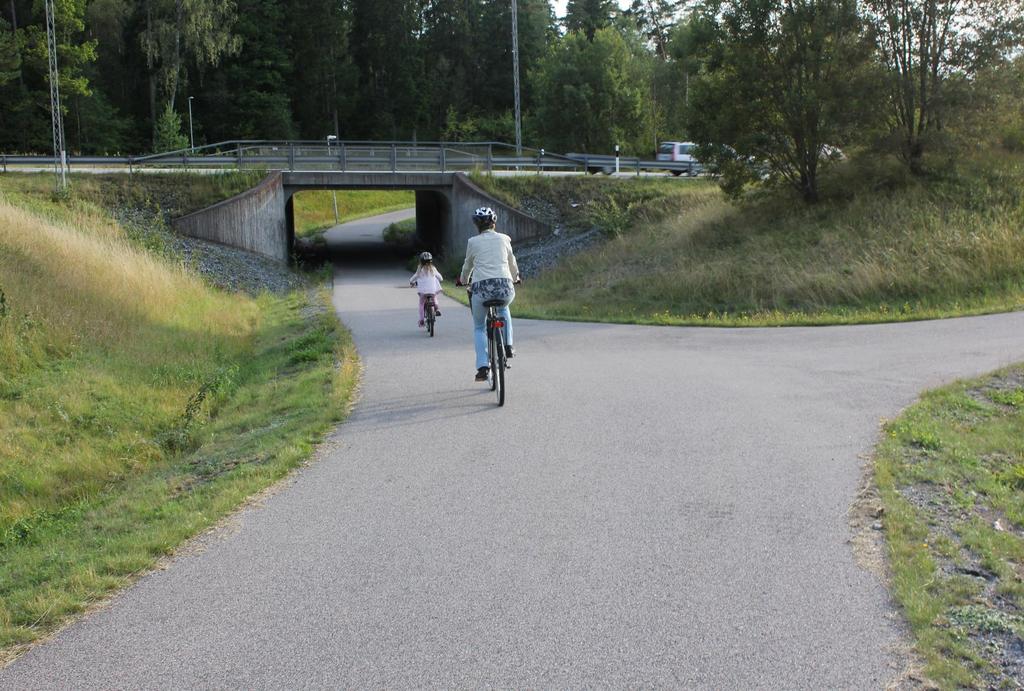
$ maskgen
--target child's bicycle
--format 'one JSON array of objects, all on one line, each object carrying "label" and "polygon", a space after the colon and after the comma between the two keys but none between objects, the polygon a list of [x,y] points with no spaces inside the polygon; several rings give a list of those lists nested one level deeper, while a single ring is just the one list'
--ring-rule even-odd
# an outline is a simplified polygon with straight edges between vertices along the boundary
[{"label": "child's bicycle", "polygon": [[[434,337],[436,317],[439,313],[437,307],[436,298],[435,294],[424,294],[424,325],[430,337]],[[415,287],[418,281],[411,281],[410,286]]]}]

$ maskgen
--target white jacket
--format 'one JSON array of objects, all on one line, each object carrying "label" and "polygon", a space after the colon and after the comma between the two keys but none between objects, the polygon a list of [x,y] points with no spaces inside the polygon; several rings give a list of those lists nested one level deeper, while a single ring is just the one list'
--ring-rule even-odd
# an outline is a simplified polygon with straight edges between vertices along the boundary
[{"label": "white jacket", "polygon": [[430,271],[425,271],[421,266],[414,275],[410,278],[410,283],[416,283],[417,291],[420,294],[436,294],[441,292],[441,282],[443,278],[436,268],[431,267]]},{"label": "white jacket", "polygon": [[485,279],[506,278],[515,281],[519,279],[519,270],[512,250],[510,236],[489,230],[468,239],[465,261],[460,274],[460,282],[467,283],[471,275],[474,283]]}]

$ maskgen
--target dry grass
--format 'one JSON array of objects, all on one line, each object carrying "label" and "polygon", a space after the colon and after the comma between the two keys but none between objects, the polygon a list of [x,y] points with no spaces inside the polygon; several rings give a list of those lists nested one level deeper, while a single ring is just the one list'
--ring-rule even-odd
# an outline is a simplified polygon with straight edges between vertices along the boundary
[{"label": "dry grass", "polygon": [[[115,225],[84,212],[62,224],[45,220],[0,200],[0,273],[7,311],[0,322],[0,448],[0,531],[31,514],[60,506],[69,498],[101,491],[111,479],[160,452],[142,442],[112,434],[94,444],[77,445],[78,434],[89,434],[92,423],[116,427],[114,420],[100,421],[103,396],[128,400],[135,396],[139,429],[179,414],[200,378],[219,365],[207,355],[212,349],[226,357],[244,350],[256,325],[257,311],[251,300],[212,292],[182,268],[169,265],[130,246]],[[63,369],[64,376],[50,386],[28,387],[38,370]],[[106,365],[79,369],[68,365],[73,359],[107,360]],[[181,376],[175,367],[195,362],[192,376]],[[138,379],[119,382],[114,375],[126,371]],[[160,373],[169,373],[168,381],[160,382]],[[54,423],[61,432],[52,435]],[[21,488],[16,494],[3,490]]]},{"label": "dry grass", "polygon": [[520,314],[531,316],[657,323],[827,323],[917,318],[1016,308],[1024,304],[1024,204],[1021,191],[1024,174],[1022,158],[1009,156],[964,166],[960,172],[924,181],[900,179],[898,169],[874,163],[866,170],[851,167],[832,180],[835,196],[813,208],[772,193],[735,206],[710,189],[694,189],[683,211],[666,220],[634,223],[632,229],[535,280],[516,300]]},{"label": "dry grass", "polygon": [[257,299],[215,291],[175,262],[150,255],[100,210],[79,196],[58,203],[17,180],[12,195],[6,177],[0,190],[0,492],[0,661],[61,627],[63,623],[152,566],[156,560],[307,459],[324,432],[344,415],[358,376],[354,348],[336,320],[325,292],[300,291],[288,296],[263,295]]}]

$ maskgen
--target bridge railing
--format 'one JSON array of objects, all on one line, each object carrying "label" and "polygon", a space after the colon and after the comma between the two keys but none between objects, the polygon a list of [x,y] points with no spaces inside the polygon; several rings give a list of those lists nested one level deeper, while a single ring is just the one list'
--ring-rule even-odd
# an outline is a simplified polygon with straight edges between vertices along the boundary
[{"label": "bridge railing", "polygon": [[[519,148],[504,142],[447,142],[300,140],[231,140],[192,148],[143,156],[72,156],[67,160],[72,169],[78,166],[135,169],[276,169],[296,171],[326,170],[379,173],[429,172],[611,172],[614,168],[615,157],[583,154],[561,155],[527,147]],[[622,157],[619,161],[619,171],[664,170],[679,173],[694,174],[693,164],[653,161]],[[55,165],[53,156],[17,156],[0,154],[0,171],[22,166],[43,167]]]},{"label": "bridge railing", "polygon": [[192,149],[157,154],[132,159],[135,167],[246,168],[260,168],[290,170],[332,170],[349,172],[392,173],[408,172],[535,171],[582,171],[582,164],[571,158],[525,147],[518,150],[512,145],[500,142],[484,142],[332,141],[240,141],[222,142]]}]

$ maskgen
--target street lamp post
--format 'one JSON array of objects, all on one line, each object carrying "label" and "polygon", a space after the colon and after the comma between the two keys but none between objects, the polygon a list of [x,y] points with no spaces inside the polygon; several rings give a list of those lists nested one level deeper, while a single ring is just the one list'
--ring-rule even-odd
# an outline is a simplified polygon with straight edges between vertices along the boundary
[{"label": "street lamp post", "polygon": [[195,96],[189,96],[188,99],[189,126],[190,132],[190,153],[193,152],[195,147],[194,142],[193,117],[192,114],[192,102]]},{"label": "street lamp post", "polygon": [[[337,206],[336,190],[332,190],[333,207],[335,223],[336,226],[339,221],[338,204]],[[330,159],[331,153],[330,146],[332,141],[337,140],[337,135],[329,135],[326,137],[327,143],[328,156]]]}]

